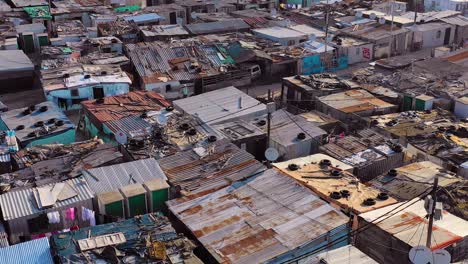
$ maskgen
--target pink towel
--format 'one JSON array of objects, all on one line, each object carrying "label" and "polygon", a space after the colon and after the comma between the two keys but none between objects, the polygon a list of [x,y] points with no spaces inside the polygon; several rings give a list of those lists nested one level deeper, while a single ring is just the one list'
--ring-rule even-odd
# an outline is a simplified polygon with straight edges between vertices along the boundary
[{"label": "pink towel", "polygon": [[69,220],[73,220],[71,221],[75,220],[75,208],[70,208],[66,209],[66,219]]}]

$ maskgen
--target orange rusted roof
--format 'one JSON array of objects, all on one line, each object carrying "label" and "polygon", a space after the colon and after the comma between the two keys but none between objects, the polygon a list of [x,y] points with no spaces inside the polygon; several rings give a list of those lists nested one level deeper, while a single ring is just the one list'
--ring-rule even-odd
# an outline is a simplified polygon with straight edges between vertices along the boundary
[{"label": "orange rusted roof", "polygon": [[94,119],[102,123],[110,121],[119,120],[126,117],[139,115],[146,111],[157,111],[171,104],[158,93],[151,91],[134,91],[127,94],[109,97],[105,97],[103,102],[101,104],[96,100],[90,100],[82,102],[83,107],[88,114],[94,117]]},{"label": "orange rusted roof", "polygon": [[272,259],[285,253],[296,250],[310,242],[324,237],[331,230],[338,232],[347,230],[348,217],[322,200],[309,189],[299,184],[293,179],[274,169],[270,169],[244,182],[237,182],[229,186],[202,196],[197,196],[190,199],[184,198],[168,201],[169,208],[174,215],[187,226],[209,252],[222,263],[261,263]]}]

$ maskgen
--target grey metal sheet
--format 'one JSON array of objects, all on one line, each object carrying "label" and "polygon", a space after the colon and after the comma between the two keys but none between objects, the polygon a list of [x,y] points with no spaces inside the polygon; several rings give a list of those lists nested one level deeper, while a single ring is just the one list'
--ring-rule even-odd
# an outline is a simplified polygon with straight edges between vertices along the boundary
[{"label": "grey metal sheet", "polygon": [[158,178],[168,180],[155,159],[149,158],[151,159],[146,159],[97,168],[82,172],[91,190],[96,194],[112,191],[131,184],[137,183],[141,183]]}]

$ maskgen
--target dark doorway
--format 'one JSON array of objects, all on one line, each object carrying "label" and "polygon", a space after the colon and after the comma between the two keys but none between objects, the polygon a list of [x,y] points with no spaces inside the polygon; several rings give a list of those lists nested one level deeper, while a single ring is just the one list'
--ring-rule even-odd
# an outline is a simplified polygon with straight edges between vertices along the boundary
[{"label": "dark doorway", "polygon": [[444,45],[448,45],[449,43],[451,32],[451,28],[447,28],[445,31],[444,40]]},{"label": "dark doorway", "polygon": [[170,15],[170,24],[177,24],[177,19],[176,12],[171,12]]},{"label": "dark doorway", "polygon": [[102,87],[93,87],[93,93],[94,99],[100,99],[104,97],[104,91]]}]

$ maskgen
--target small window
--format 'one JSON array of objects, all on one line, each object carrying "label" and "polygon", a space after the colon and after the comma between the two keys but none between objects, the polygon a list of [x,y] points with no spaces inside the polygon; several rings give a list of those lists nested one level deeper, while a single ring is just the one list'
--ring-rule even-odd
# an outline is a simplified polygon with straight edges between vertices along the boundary
[{"label": "small window", "polygon": [[72,89],[71,92],[71,96],[75,97],[79,96],[79,90],[77,89]]},{"label": "small window", "polygon": [[104,91],[103,87],[93,87],[93,91],[94,99],[99,99],[104,98],[105,94],[104,96]]},{"label": "small window", "polygon": [[111,48],[110,47],[106,47],[102,49],[102,52],[105,53],[111,53]]},{"label": "small window", "polygon": [[173,89],[172,88],[170,84],[167,84],[166,87],[165,91],[168,92],[169,92]]},{"label": "small window", "polygon": [[295,45],[295,40],[289,40],[288,43],[289,46],[294,45]]},{"label": "small window", "polygon": [[441,32],[442,31],[438,30],[436,36],[436,38],[439,38],[437,39],[441,38]]},{"label": "small window", "polygon": [[360,55],[360,48],[358,48],[360,47],[356,48],[356,55]]}]

